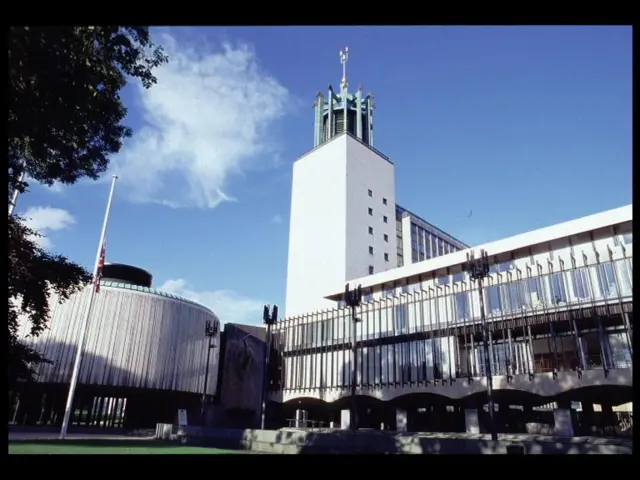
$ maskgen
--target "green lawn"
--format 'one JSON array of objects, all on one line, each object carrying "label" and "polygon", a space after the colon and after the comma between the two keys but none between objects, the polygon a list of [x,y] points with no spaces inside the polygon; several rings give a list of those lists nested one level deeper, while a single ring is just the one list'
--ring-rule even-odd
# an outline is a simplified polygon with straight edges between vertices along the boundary
[{"label": "green lawn", "polygon": [[62,443],[27,441],[9,442],[9,454],[249,454],[254,452],[242,450],[228,450],[212,448],[191,446],[176,446],[163,444],[153,445],[136,445],[134,441],[128,441],[119,445],[97,445],[87,441],[85,444],[75,443]]}]

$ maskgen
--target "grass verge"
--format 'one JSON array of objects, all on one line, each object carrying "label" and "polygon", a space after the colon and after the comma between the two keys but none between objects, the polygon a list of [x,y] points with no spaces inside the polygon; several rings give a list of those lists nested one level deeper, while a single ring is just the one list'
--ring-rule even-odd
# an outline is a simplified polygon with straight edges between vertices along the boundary
[{"label": "grass verge", "polygon": [[8,454],[129,454],[250,454],[255,452],[243,450],[232,450],[193,446],[171,445],[159,442],[155,444],[147,442],[138,445],[136,441],[131,440],[117,444],[112,443],[108,444],[86,441],[37,441],[15,441],[9,442]]}]

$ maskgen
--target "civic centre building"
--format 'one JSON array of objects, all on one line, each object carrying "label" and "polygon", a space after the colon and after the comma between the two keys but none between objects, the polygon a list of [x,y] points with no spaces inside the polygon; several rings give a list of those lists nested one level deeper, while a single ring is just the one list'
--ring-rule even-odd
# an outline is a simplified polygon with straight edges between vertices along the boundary
[{"label": "civic centre building", "polygon": [[[358,427],[421,431],[487,431],[487,366],[483,346],[483,326],[478,282],[470,278],[465,267],[470,252],[486,251],[491,268],[482,289],[498,427],[504,432],[525,432],[530,424],[547,423],[566,434],[587,433],[613,423],[615,409],[632,401],[633,268],[632,205],[562,223],[472,248],[396,204],[394,163],[373,147],[373,96],[363,96],[362,87],[350,94],[345,75],[339,93],[317,94],[314,148],[294,162],[293,175],[286,304],[286,318],[275,325],[272,346],[280,363],[277,377],[271,379],[270,410],[284,422],[307,422],[346,427],[352,381],[356,383]],[[356,310],[355,332],[350,309],[342,303],[345,284],[363,289],[364,301]],[[352,351],[354,335],[357,359],[354,371]]]}]

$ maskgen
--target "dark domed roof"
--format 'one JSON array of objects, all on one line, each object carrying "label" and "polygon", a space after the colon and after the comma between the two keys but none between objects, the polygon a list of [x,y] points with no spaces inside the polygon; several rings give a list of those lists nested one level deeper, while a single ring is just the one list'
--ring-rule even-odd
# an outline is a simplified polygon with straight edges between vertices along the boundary
[{"label": "dark domed roof", "polygon": [[151,273],[141,268],[130,265],[115,263],[108,263],[103,266],[102,279],[106,281],[112,281],[146,287],[151,287],[153,278]]}]

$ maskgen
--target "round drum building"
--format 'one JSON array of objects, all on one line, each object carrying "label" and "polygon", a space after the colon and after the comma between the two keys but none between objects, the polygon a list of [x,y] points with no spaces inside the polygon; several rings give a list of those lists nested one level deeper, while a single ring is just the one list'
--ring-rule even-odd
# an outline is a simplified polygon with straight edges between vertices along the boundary
[{"label": "round drum building", "polygon": [[[191,420],[199,414],[206,374],[208,396],[215,395],[218,364],[218,348],[211,350],[207,369],[209,338],[205,336],[205,326],[209,320],[215,327],[214,346],[219,343],[219,319],[211,310],[190,300],[152,288],[152,275],[141,268],[120,264],[106,264],[99,290],[94,296],[75,399],[71,425],[92,427],[153,428],[159,422],[172,423],[179,409],[186,409]],[[90,286],[62,303],[52,294],[50,327],[37,338],[29,337],[29,324],[23,324],[20,333],[24,342],[44,355],[52,363],[38,366],[37,381],[26,385],[23,391],[14,395],[10,421],[24,425],[61,425],[82,321],[86,311]]]}]

